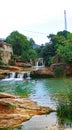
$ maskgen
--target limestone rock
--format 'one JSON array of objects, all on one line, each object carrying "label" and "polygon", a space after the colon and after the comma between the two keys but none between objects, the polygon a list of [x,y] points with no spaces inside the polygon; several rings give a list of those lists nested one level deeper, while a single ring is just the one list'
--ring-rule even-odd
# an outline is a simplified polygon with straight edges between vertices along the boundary
[{"label": "limestone rock", "polygon": [[31,118],[30,117],[28,114],[21,115],[23,114],[0,114],[0,128],[7,128],[12,127],[13,128],[18,126],[23,122]]},{"label": "limestone rock", "polygon": [[9,93],[5,93],[1,92],[3,93],[0,92],[0,98],[16,98],[16,96],[8,94]]},{"label": "limestone rock", "polygon": [[8,95],[4,93],[0,93],[0,128],[6,128],[10,127],[13,128],[18,126],[23,122],[29,120],[32,116],[36,115],[47,114],[54,111],[54,110],[51,109],[51,108],[43,106],[38,106],[37,103],[32,101],[28,99],[21,98],[14,96],[13,98],[13,95],[9,95],[8,93]]},{"label": "limestone rock", "polygon": [[44,77],[42,78],[49,77],[54,77],[53,69],[49,67],[50,68],[40,68],[31,72],[31,76],[34,77]]}]

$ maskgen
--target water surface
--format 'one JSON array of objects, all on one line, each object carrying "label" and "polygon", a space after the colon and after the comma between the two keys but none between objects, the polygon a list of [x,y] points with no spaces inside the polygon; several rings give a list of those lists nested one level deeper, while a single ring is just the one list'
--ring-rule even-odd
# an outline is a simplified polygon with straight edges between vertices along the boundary
[{"label": "water surface", "polygon": [[[72,78],[63,78],[59,79],[51,78],[49,79],[36,79],[24,80],[21,79],[17,80],[19,79],[13,80],[15,79],[4,80],[0,80],[0,92],[6,92],[12,94],[19,95],[23,97],[27,97],[33,100],[34,101],[38,101],[36,102],[40,105],[50,106],[52,108],[56,108],[57,102],[61,96],[67,93],[72,90]],[[43,130],[48,129],[49,125],[55,125],[60,124],[60,123],[57,116],[56,117],[56,113],[52,113],[48,115],[36,116],[32,117],[32,119],[28,121],[23,123],[20,127],[13,129],[14,130],[19,130],[17,129],[24,130]],[[70,125],[65,123],[60,125],[63,125],[61,126],[67,128],[67,127],[71,127],[71,123],[70,126],[68,126]]]}]

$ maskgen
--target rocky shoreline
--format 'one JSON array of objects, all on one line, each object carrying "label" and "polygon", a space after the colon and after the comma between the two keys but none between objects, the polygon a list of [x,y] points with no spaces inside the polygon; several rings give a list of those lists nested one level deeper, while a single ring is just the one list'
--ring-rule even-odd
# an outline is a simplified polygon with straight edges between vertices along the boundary
[{"label": "rocky shoreline", "polygon": [[11,72],[24,72],[28,71],[31,72],[30,75],[31,77],[36,78],[52,78],[57,77],[70,76],[71,78],[72,74],[72,65],[59,64],[55,64],[51,65],[52,66],[45,68],[47,67],[34,69],[30,67],[28,68],[26,68],[18,66],[3,66],[1,67],[0,65],[0,79],[4,78],[6,73]]},{"label": "rocky shoreline", "polygon": [[54,76],[54,74],[53,69],[48,67],[49,68],[40,68],[36,70],[33,70],[31,73],[31,77],[36,78],[53,78]]},{"label": "rocky shoreline", "polygon": [[[32,116],[37,115],[48,114],[52,112],[54,112],[56,111],[51,109],[51,108],[43,106],[38,106],[37,103],[25,98],[21,98],[16,96],[4,93],[0,93],[0,128],[4,128],[2,129],[9,128],[14,128],[22,124],[22,122],[24,122],[30,119]],[[35,76],[35,78],[38,77],[44,78],[49,77],[49,78],[54,77],[54,73],[53,68],[42,68],[37,70],[28,69],[31,71],[31,75],[34,79]],[[24,68],[18,67],[9,66],[9,67],[0,69],[0,79],[4,78],[5,77],[5,73],[12,72],[22,72],[27,70],[22,69]],[[53,126],[48,130],[61,130],[55,126]],[[67,69],[68,71],[68,75],[70,75],[69,73],[72,68],[67,67],[66,71]],[[72,128],[68,128],[70,129],[65,129],[68,130],[72,130]],[[72,74],[72,71],[71,72]]]},{"label": "rocky shoreline", "polygon": [[37,115],[48,114],[55,111],[56,110],[52,110],[51,108],[44,106],[38,106],[37,103],[25,98],[21,98],[16,96],[5,93],[0,93],[0,128],[14,128],[20,125],[21,125],[22,122],[29,120],[32,116]]}]

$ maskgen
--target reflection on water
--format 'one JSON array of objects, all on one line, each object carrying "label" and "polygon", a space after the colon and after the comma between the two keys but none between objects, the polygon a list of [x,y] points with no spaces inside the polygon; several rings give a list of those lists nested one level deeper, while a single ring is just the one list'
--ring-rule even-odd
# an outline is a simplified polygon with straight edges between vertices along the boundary
[{"label": "reflection on water", "polygon": [[[70,79],[39,79],[35,80],[31,79],[26,82],[25,80],[19,81],[21,80],[17,81],[19,80],[15,81],[16,80],[7,81],[0,81],[0,92],[6,92],[24,97],[26,96],[35,101],[40,105],[44,105],[49,106],[53,108],[56,108],[56,104],[59,99],[62,96],[68,92],[72,89],[72,78],[68,78]],[[64,126],[65,128],[70,127],[72,128],[72,122],[61,120],[57,118],[56,113],[52,113],[48,115],[36,116],[33,117],[33,118],[28,121],[23,123],[20,127],[12,129],[13,128],[4,129],[7,130],[40,130],[49,129],[47,128],[51,125],[59,125],[63,128]]]},{"label": "reflection on water", "polygon": [[45,129],[50,127],[51,123],[52,125],[56,125],[55,124],[57,121],[55,117],[56,116],[54,112],[52,115],[52,113],[49,115],[34,116],[29,122],[27,122],[23,123],[22,130],[25,130],[23,129],[28,130],[45,130]]}]

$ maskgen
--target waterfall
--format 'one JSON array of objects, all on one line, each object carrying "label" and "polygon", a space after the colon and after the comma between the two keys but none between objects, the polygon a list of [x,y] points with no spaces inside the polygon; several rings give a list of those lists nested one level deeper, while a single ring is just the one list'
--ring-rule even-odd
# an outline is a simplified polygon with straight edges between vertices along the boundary
[{"label": "waterfall", "polygon": [[15,72],[11,72],[9,73],[10,72],[6,73],[5,79],[2,79],[6,81],[7,80],[13,80],[15,77]]},{"label": "waterfall", "polygon": [[19,81],[22,80],[26,79],[30,79],[30,72],[9,72],[11,73],[6,73],[5,79],[3,79],[4,81],[13,80]]},{"label": "waterfall", "polygon": [[17,78],[23,78],[24,74],[25,73],[18,73]]},{"label": "waterfall", "polygon": [[10,73],[10,78],[15,78],[15,72],[11,72],[13,73]]},{"label": "waterfall", "polygon": [[36,61],[36,65],[34,66],[38,67],[38,61]]},{"label": "waterfall", "polygon": [[30,79],[30,72],[27,72],[27,78],[25,79]]}]

